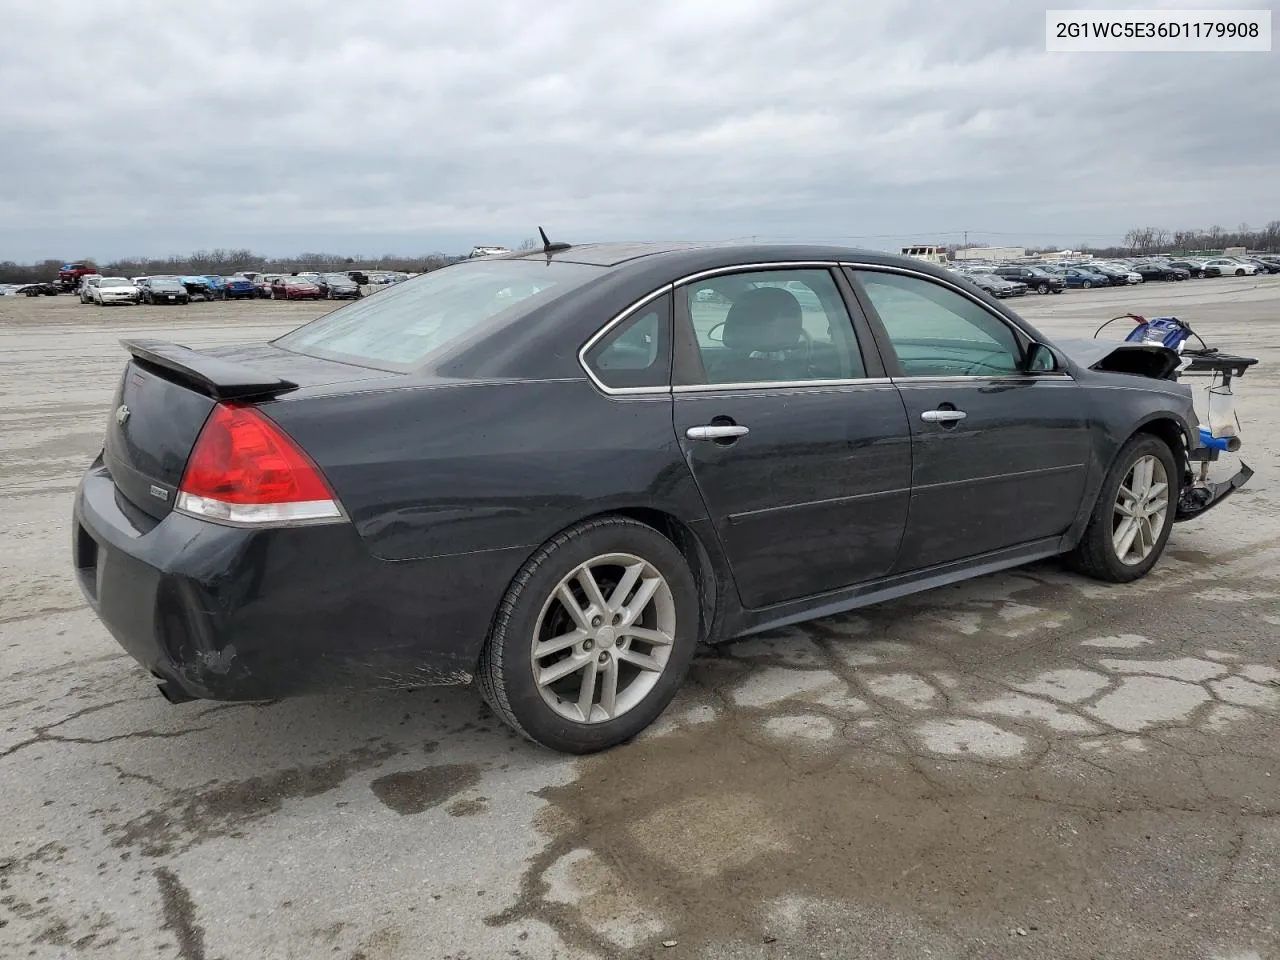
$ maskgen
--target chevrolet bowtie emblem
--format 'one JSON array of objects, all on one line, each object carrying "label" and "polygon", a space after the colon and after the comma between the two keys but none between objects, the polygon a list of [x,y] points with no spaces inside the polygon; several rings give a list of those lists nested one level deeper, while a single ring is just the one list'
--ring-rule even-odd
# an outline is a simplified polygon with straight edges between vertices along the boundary
[{"label": "chevrolet bowtie emblem", "polygon": [[122,404],[115,410],[115,419],[118,425],[123,426],[129,417],[131,412],[127,405]]}]

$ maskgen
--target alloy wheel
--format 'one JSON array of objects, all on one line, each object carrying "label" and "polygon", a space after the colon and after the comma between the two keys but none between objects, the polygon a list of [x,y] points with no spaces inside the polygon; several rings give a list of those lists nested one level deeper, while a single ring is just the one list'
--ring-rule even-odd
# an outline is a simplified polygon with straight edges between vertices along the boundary
[{"label": "alloy wheel", "polygon": [[1170,504],[1171,492],[1164,464],[1158,457],[1147,455],[1136,460],[1129,470],[1119,488],[1113,510],[1113,526],[1112,541],[1116,556],[1122,563],[1132,566],[1140,564],[1150,556],[1163,529]]},{"label": "alloy wheel", "polygon": [[676,631],[675,600],[666,578],[649,562],[632,554],[612,553],[594,557],[576,567],[556,585],[537,618],[531,651],[531,665],[536,685],[544,702],[562,717],[578,723],[599,724],[617,718],[640,704],[654,688],[668,665]]}]

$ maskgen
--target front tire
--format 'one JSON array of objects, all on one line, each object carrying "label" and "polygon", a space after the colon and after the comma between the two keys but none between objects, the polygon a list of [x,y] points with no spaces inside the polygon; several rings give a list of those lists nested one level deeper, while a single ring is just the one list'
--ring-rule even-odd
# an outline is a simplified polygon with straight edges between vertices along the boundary
[{"label": "front tire", "polygon": [[1090,289],[1092,286],[1092,282],[1088,280],[1084,280],[1081,285],[1083,289]]},{"label": "front tire", "polygon": [[503,720],[528,739],[558,751],[584,755],[627,742],[650,725],[668,705],[686,676],[697,643],[699,620],[698,590],[683,555],[668,539],[649,526],[627,518],[605,517],[574,526],[547,542],[520,569],[503,598],[480,657],[476,678],[483,697]]},{"label": "front tire", "polygon": [[1037,287],[1037,292],[1041,295],[1045,295],[1049,293],[1049,285],[1045,283],[1040,283]]},{"label": "front tire", "polygon": [[1122,448],[1104,481],[1087,528],[1079,544],[1066,557],[1069,567],[1092,578],[1113,583],[1131,582],[1145,576],[1158,561],[1168,540],[1180,491],[1180,475],[1174,454],[1163,440],[1151,434],[1141,433],[1129,439]]}]

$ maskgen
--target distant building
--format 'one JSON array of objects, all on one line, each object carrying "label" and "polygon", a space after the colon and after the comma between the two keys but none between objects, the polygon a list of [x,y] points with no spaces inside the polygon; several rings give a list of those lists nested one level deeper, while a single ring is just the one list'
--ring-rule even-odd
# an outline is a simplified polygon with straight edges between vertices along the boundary
[{"label": "distant building", "polygon": [[947,262],[947,246],[938,245],[919,244],[901,247],[901,255],[926,261],[932,263],[941,264]]},{"label": "distant building", "polygon": [[954,255],[957,260],[1009,260],[1020,259],[1026,257],[1026,251],[1024,247],[1003,246],[999,247],[969,247],[956,250]]}]

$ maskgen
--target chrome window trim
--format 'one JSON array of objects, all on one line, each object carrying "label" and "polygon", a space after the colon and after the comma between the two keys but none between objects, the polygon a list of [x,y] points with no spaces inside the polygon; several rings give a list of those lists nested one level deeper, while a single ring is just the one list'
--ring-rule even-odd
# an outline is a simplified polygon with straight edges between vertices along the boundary
[{"label": "chrome window trim", "polygon": [[892,382],[901,386],[910,387],[919,385],[924,386],[930,383],[953,382],[961,383],[965,382],[1020,381],[1043,381],[1074,382],[1074,378],[1066,373],[1029,373],[1025,374],[975,375],[928,375],[891,378]]},{"label": "chrome window trim", "polygon": [[[578,351],[577,358],[580,366],[586,375],[596,388],[607,396],[629,396],[663,394],[669,394],[671,390],[668,373],[668,384],[664,386],[626,387],[610,387],[603,383],[591,368],[586,359],[590,350],[616,327],[646,305],[666,294],[674,292],[675,283],[667,283],[629,305],[603,325]],[[670,348],[674,356],[674,338]]]},{"label": "chrome window trim", "polygon": [[[903,267],[854,261],[808,260],[804,261],[775,261],[739,264],[698,271],[665,284],[629,305],[609,320],[587,340],[577,353],[579,365],[597,390],[609,397],[645,396],[732,391],[756,391],[773,388],[872,386],[899,384],[906,386],[936,382],[966,382],[1034,379],[1039,380],[1075,381],[1068,373],[1020,374],[985,376],[936,376],[730,383],[616,388],[607,386],[599,379],[586,361],[586,355],[596,343],[635,312],[665,294],[674,294],[675,289],[700,279],[729,274],[777,269],[849,268],[901,274],[937,283],[964,296],[999,321],[1009,325],[1008,319],[990,310],[989,306],[950,280]],[[1020,327],[1012,325],[1022,338],[1029,336]],[[672,352],[676,347],[673,336]]]},{"label": "chrome window trim", "polygon": [[775,388],[795,389],[800,388],[822,388],[826,389],[871,386],[886,386],[894,384],[890,378],[802,380],[745,382],[729,383],[676,385],[670,388],[674,394],[691,394],[689,393],[756,391]]},{"label": "chrome window trim", "polygon": [[[894,265],[886,265],[855,261],[841,261],[839,266],[853,270],[894,273],[936,283],[957,293],[968,299],[993,318],[1014,329],[1021,339],[1030,339],[1029,334],[1019,326],[1000,314],[991,310],[990,306],[948,278],[940,278],[920,271]],[[949,377],[931,376],[895,378],[895,382],[914,382],[923,380],[942,381],[1024,379],[1030,377],[1037,379],[1062,379],[1074,381],[1074,377],[1065,372],[1055,373],[1038,374],[1033,373],[987,376],[957,376]]]}]

